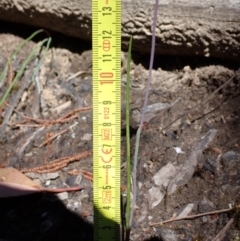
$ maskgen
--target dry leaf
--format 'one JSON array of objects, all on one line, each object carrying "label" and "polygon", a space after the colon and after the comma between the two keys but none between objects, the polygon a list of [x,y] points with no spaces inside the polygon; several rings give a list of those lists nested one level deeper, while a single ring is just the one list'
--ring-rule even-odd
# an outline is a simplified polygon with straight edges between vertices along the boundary
[{"label": "dry leaf", "polygon": [[39,191],[39,186],[30,179],[23,174],[17,170],[11,167],[7,167],[9,168],[0,168],[0,196],[1,198],[6,197],[18,196],[25,195]]},{"label": "dry leaf", "polygon": [[84,188],[84,186],[78,186],[67,188],[62,188],[52,189],[42,188],[22,173],[19,171],[11,167],[7,167],[9,168],[0,168],[0,198],[2,198],[18,196],[26,195],[39,192],[45,192],[56,193],[70,191],[74,191],[79,190]]}]

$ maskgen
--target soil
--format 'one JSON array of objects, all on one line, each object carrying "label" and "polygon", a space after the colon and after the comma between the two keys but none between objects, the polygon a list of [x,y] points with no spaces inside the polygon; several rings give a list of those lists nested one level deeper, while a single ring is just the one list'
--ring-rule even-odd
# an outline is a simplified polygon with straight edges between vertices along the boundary
[{"label": "soil", "polygon": [[[170,56],[156,56],[152,79],[145,126],[141,136],[137,174],[137,189],[136,204],[131,233],[131,240],[161,240],[165,241],[190,240],[212,240],[233,217],[233,222],[224,234],[223,240],[240,240],[240,217],[238,207],[240,203],[240,87],[240,74],[236,72],[240,64],[222,59]],[[10,166],[22,171],[46,165],[59,158],[70,157],[92,149],[92,110],[71,113],[70,118],[61,122],[57,121],[66,114],[80,108],[92,105],[92,94],[91,43],[85,42],[51,32],[53,41],[39,71],[40,95],[32,75],[36,69],[36,61],[31,61],[25,69],[24,73],[11,92],[6,105],[1,109],[0,146],[0,167]],[[92,172],[92,155],[73,162],[53,173],[40,174],[35,171],[23,173],[44,187],[56,188],[75,185],[80,177],[80,184],[85,186],[84,190],[59,194],[41,193],[23,196],[0,199],[0,241],[21,240],[93,240],[93,197],[92,182],[89,177]],[[133,156],[137,129],[141,115],[147,78],[149,56],[133,53],[131,68],[131,143]],[[0,23],[0,70],[2,71],[9,57],[20,43],[32,33],[35,29],[20,25]],[[122,164],[121,175],[123,207],[125,202],[126,171],[125,150],[126,143],[125,132],[125,117],[126,52],[122,55]],[[38,42],[47,36],[42,35],[26,44],[12,61],[10,71],[6,73],[5,81],[0,90],[2,97],[13,77],[17,74],[22,64]],[[151,226],[150,225],[175,217],[182,213],[190,215],[226,209],[236,207],[231,211],[223,212]],[[75,176],[69,174],[73,170],[83,170]],[[226,81],[230,81],[227,85],[218,90]],[[48,141],[53,135],[57,135],[53,140]]]}]

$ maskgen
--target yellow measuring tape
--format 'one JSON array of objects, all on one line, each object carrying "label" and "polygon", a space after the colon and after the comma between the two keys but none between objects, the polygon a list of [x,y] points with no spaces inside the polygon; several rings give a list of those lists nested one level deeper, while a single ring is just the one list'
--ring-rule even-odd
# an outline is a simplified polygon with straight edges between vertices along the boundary
[{"label": "yellow measuring tape", "polygon": [[120,240],[120,220],[121,216],[120,211],[120,151],[121,137],[120,133],[121,121],[121,32],[121,0],[92,0],[92,30],[93,52],[93,170],[94,176],[93,181],[94,219],[94,241],[102,240],[106,241],[111,240],[117,241]]}]

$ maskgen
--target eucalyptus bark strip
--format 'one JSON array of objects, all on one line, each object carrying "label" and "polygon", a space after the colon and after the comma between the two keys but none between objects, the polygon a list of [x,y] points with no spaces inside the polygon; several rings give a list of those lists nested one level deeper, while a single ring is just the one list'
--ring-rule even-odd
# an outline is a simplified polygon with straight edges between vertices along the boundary
[{"label": "eucalyptus bark strip", "polygon": [[[156,54],[181,55],[215,57],[225,58],[239,60],[240,54],[240,0],[223,1],[221,0],[183,0],[179,1],[169,0],[162,0],[159,4],[156,40]],[[0,0],[0,19],[20,23],[32,25],[56,31],[71,36],[77,37],[86,40],[91,40],[91,1],[86,0]],[[130,36],[133,36],[134,45],[133,50],[145,53],[150,53],[152,30],[152,14],[155,0],[122,0],[122,46],[126,50]]]}]

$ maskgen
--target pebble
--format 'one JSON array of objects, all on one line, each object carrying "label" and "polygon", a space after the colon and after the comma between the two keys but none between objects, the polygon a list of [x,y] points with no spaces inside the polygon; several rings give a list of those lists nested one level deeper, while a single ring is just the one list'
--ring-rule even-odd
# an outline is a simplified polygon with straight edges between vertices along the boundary
[{"label": "pebble", "polygon": [[228,164],[228,162],[235,161],[239,161],[239,154],[233,151],[229,151],[225,153],[224,153],[221,158],[222,164]]},{"label": "pebble", "polygon": [[59,173],[58,172],[54,172],[52,173],[45,173],[41,174],[35,173],[26,173],[25,175],[32,179],[38,179],[43,183],[47,182],[47,181],[55,179],[59,177]]},{"label": "pebble", "polygon": [[69,175],[66,180],[66,184],[69,186],[80,185],[81,182],[83,177],[81,173],[76,176],[70,175]]},{"label": "pebble", "polygon": [[146,184],[146,188],[148,189],[152,188],[153,184],[149,182]]},{"label": "pebble", "polygon": [[87,218],[86,218],[89,223],[93,223],[94,220],[93,216],[87,216]]},{"label": "pebble", "polygon": [[194,204],[192,203],[188,203],[190,204],[187,204],[178,216],[178,218],[180,218],[188,216],[189,214],[192,210],[194,206]]},{"label": "pebble", "polygon": [[59,199],[63,201],[64,200],[68,199],[68,192],[61,192],[63,193],[58,193],[57,196]]},{"label": "pebble", "polygon": [[185,66],[183,69],[184,72],[190,72],[191,70],[190,66]]},{"label": "pebble", "polygon": [[163,241],[179,241],[179,237],[176,231],[175,230],[167,229],[161,229],[161,237]]}]

